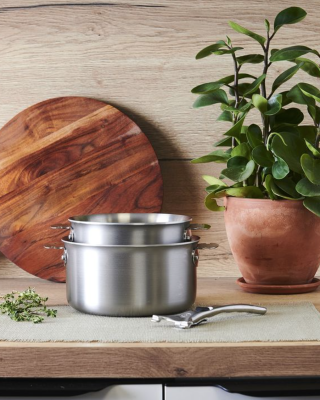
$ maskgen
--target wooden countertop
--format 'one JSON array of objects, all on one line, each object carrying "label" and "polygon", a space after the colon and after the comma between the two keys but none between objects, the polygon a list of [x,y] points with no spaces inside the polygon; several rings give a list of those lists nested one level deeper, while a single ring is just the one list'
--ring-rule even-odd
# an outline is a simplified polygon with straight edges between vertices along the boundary
[{"label": "wooden countertop", "polygon": [[[309,376],[320,376],[320,342],[272,342],[179,344],[175,343],[40,343],[0,342],[0,377],[65,377],[142,378],[241,377]],[[199,278],[197,302],[209,304],[219,304],[238,303],[269,304],[281,301],[291,302],[312,301],[320,312],[320,291],[302,295],[274,296],[243,293],[235,282],[235,278]],[[65,284],[54,283],[35,278],[24,279],[18,278],[0,280],[0,293],[7,293],[13,290],[24,290],[29,286],[34,287],[39,294],[49,296],[48,305],[66,305]]]}]

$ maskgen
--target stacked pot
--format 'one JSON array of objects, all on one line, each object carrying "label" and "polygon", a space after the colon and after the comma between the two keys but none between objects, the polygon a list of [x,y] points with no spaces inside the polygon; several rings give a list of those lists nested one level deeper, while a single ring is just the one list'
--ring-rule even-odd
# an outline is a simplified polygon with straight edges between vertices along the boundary
[{"label": "stacked pot", "polygon": [[[198,262],[199,237],[191,235],[190,229],[208,229],[209,225],[191,225],[191,218],[186,216],[156,213],[144,214],[121,213],[119,214],[99,214],[73,217],[69,218],[71,226],[52,226],[56,229],[70,229],[69,236],[62,239],[64,252],[62,258],[66,266],[67,298],[70,305],[76,309],[85,313],[114,316],[148,316],[154,314],[169,314],[181,312],[188,309],[193,304],[196,294],[196,269]],[[216,248],[216,244],[206,245],[206,248]]]}]

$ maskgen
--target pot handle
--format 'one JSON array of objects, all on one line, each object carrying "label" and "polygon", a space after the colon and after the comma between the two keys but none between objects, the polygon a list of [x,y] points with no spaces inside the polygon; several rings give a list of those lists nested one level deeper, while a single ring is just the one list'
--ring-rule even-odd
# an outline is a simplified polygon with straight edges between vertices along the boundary
[{"label": "pot handle", "polygon": [[71,229],[71,227],[66,225],[62,225],[56,224],[58,225],[52,225],[51,228],[54,229],[60,229],[67,230]]},{"label": "pot handle", "polygon": [[53,249],[60,250],[64,249],[64,246],[59,245],[55,245],[45,244],[44,247],[46,249]]},{"label": "pot handle", "polygon": [[211,225],[207,224],[190,224],[188,228],[188,229],[195,230],[209,230],[211,227]]},{"label": "pot handle", "polygon": [[51,228],[54,229],[70,230],[70,232],[68,236],[68,239],[72,241],[74,241],[74,231],[72,227],[71,226],[63,225],[52,225]]},{"label": "pot handle", "polygon": [[47,244],[43,246],[45,247],[43,248],[48,249],[61,250],[65,250],[64,251],[62,255],[61,258],[64,263],[65,267],[67,263],[67,252],[65,247],[60,245],[53,245]]},{"label": "pot handle", "polygon": [[194,313],[191,318],[193,324],[198,324],[201,322],[205,321],[206,318],[212,317],[216,315],[221,313],[242,312],[258,314],[263,315],[267,312],[267,308],[258,306],[245,304],[234,304],[232,305],[219,306],[209,307],[197,307]]},{"label": "pot handle", "polygon": [[208,244],[204,243],[200,243],[202,244],[198,244],[197,248],[192,251],[192,259],[193,263],[195,266],[196,268],[198,265],[200,256],[199,255],[199,250],[208,249],[215,249],[220,246],[219,245],[215,243],[210,243]]},{"label": "pot handle", "polygon": [[211,228],[211,226],[207,224],[190,224],[186,230],[185,229],[184,236],[184,240],[186,241],[190,241],[192,236],[192,230],[207,230]]}]

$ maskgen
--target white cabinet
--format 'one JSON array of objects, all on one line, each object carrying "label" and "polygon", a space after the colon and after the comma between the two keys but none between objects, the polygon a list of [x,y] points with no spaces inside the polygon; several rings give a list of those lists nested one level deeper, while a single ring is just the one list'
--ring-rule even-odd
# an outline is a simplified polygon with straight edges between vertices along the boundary
[{"label": "white cabinet", "polygon": [[[111,386],[99,392],[93,393],[87,395],[79,396],[79,400],[84,400],[88,399],[103,400],[163,400],[163,387],[160,383],[159,385],[117,385]],[[74,399],[74,397],[71,398]],[[70,400],[70,398],[67,399]]]}]

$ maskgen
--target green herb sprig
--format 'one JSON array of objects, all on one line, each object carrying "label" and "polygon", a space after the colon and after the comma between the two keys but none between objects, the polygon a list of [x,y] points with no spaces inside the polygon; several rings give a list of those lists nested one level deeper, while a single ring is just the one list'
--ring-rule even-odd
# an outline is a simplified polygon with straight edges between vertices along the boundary
[{"label": "green herb sprig", "polygon": [[51,317],[56,317],[57,310],[47,308],[45,304],[48,299],[47,297],[41,297],[36,293],[34,288],[29,288],[23,292],[13,291],[13,292],[0,297],[0,299],[4,300],[0,305],[0,312],[3,314],[7,314],[13,320],[18,322],[25,321],[29,321],[35,323],[40,323],[44,320],[44,316]]}]

